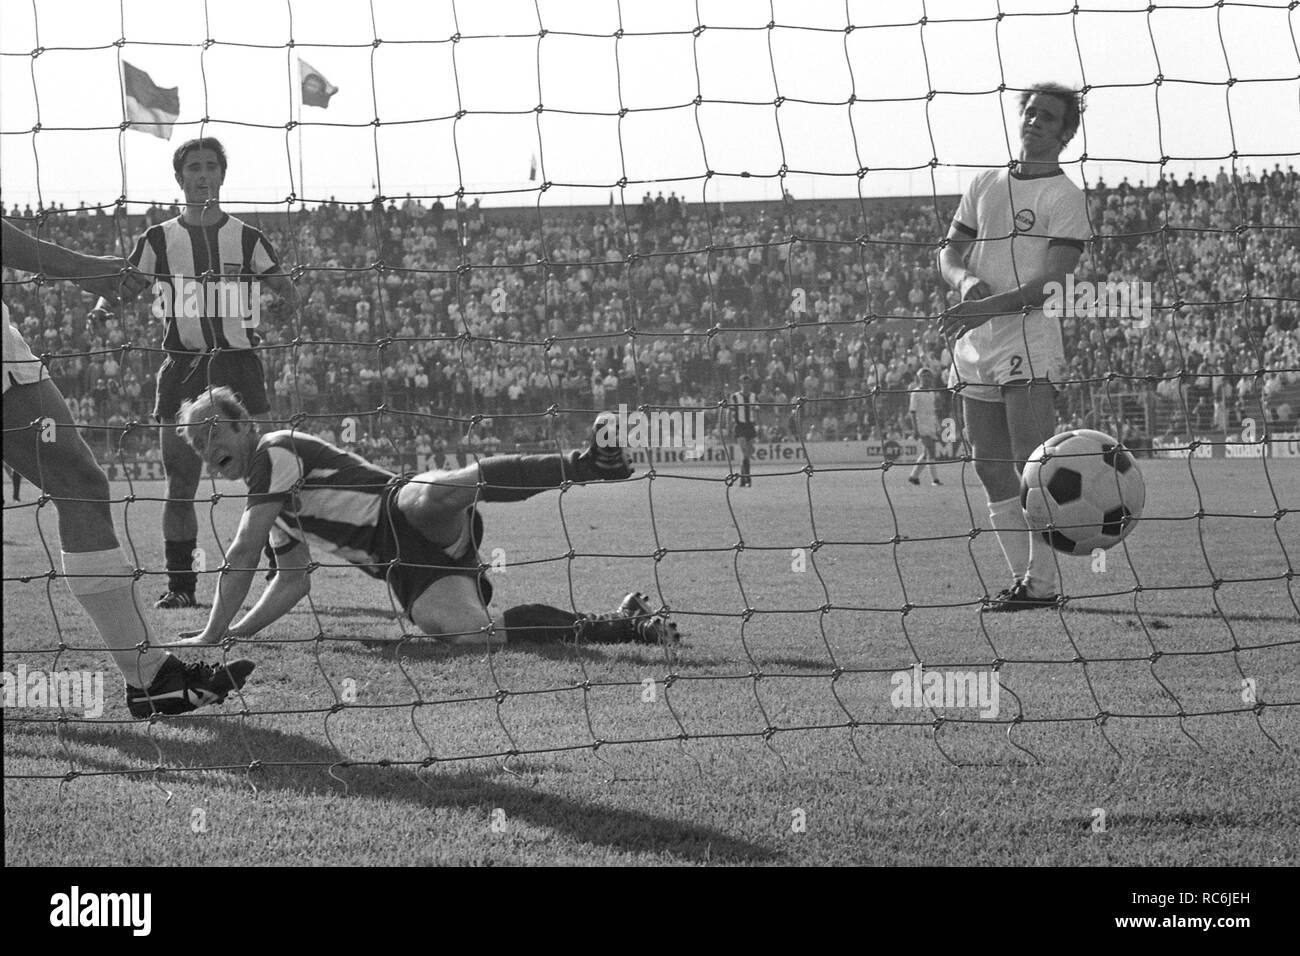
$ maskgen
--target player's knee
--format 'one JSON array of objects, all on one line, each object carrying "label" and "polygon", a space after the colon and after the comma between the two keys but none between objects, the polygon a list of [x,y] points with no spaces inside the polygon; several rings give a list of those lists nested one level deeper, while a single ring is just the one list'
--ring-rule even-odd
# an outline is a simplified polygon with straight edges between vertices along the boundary
[{"label": "player's knee", "polygon": [[420,485],[415,496],[415,505],[419,514],[429,519],[438,519],[444,517],[444,513],[448,510],[446,506],[446,497],[439,488],[429,485]]},{"label": "player's knee", "polygon": [[424,607],[417,603],[412,612],[412,620],[422,633],[456,646],[498,646],[505,643],[506,637],[500,629],[490,632],[490,619],[483,608],[434,608]]},{"label": "player's knee", "polygon": [[80,449],[62,448],[42,462],[41,487],[53,497],[87,501],[108,501],[110,490],[108,478],[84,444]]},{"label": "player's knee", "polygon": [[424,525],[435,525],[451,516],[474,500],[475,492],[473,479],[466,479],[464,488],[418,482],[411,482],[402,487],[398,496],[398,507],[406,514]]},{"label": "player's knee", "polygon": [[65,481],[68,486],[69,496],[94,501],[107,501],[110,493],[109,481],[105,473],[90,454],[76,456],[66,473]]}]

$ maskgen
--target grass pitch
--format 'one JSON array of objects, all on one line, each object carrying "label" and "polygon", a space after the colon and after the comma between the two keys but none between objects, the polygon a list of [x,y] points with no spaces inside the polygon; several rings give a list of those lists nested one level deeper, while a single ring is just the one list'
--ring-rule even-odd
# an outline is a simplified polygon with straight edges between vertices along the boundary
[{"label": "grass pitch", "polygon": [[[5,711],[5,855],[10,864],[877,864],[1294,865],[1300,861],[1300,614],[1293,571],[1300,556],[1300,465],[1290,461],[1142,461],[1149,499],[1143,523],[1105,562],[1062,557],[1065,609],[981,616],[980,599],[1005,585],[1005,564],[987,525],[982,493],[969,466],[942,466],[943,487],[908,486],[903,468],[757,474],[753,489],[728,488],[720,470],[692,470],[485,507],[484,560],[497,563],[495,611],[527,600],[602,612],[635,588],[670,606],[685,638],[677,653],[637,646],[450,651],[427,639],[402,639],[385,586],[351,569],[320,569],[310,601],[235,652],[259,663],[245,691],[222,707],[149,724],[128,719],[118,675],[63,583],[47,579],[58,536],[52,508],[5,508],[4,667],[105,671],[106,710],[99,720],[42,708]],[[895,706],[900,677],[920,660],[928,672],[998,672],[999,708]],[[158,484],[137,484],[135,503],[114,508],[142,567],[163,567]],[[240,500],[200,505],[201,546],[215,556],[237,527]],[[160,638],[201,625],[207,611],[148,612]],[[164,578],[149,574],[137,589],[147,607]]]}]

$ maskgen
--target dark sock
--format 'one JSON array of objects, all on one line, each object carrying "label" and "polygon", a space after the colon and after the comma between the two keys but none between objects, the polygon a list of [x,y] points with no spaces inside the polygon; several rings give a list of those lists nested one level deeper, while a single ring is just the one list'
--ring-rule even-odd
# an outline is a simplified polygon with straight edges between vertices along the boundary
[{"label": "dark sock", "polygon": [[504,612],[503,619],[507,635],[507,643],[555,643],[577,639],[590,644],[624,643],[636,639],[635,622],[620,614],[614,613],[597,617],[580,614],[541,604],[529,604],[512,607]]},{"label": "dark sock", "polygon": [[191,593],[195,592],[197,584],[197,575],[193,570],[193,553],[197,547],[197,539],[193,539],[186,541],[165,541],[165,555],[168,574],[168,590],[173,591]]},{"label": "dark sock", "polygon": [[483,459],[478,466],[485,485],[480,495],[482,501],[509,502],[521,501],[540,493],[560,487],[564,481],[600,481],[601,476],[589,461],[580,457],[580,452],[574,451],[566,454],[530,455],[504,455]]},{"label": "dark sock", "polygon": [[509,608],[504,613],[502,619],[507,632],[507,643],[551,643],[572,640],[575,635],[574,625],[582,619],[580,615],[554,607],[540,604],[526,604]]},{"label": "dark sock", "polygon": [[268,560],[269,564],[269,569],[264,578],[268,581],[273,580],[277,574],[278,564],[276,553],[269,544],[264,549],[264,553]]},{"label": "dark sock", "polygon": [[750,474],[750,460],[746,458],[742,460],[742,467],[741,472],[742,476],[748,478]]}]

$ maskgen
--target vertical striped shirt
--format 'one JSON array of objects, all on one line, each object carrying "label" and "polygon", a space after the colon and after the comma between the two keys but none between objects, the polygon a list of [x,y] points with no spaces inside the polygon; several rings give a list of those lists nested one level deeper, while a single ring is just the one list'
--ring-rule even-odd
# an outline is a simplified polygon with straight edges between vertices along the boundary
[{"label": "vertical striped shirt", "polygon": [[738,390],[730,394],[730,402],[736,424],[756,424],[757,412],[757,393]]},{"label": "vertical striped shirt", "polygon": [[386,573],[371,545],[382,516],[386,487],[396,476],[358,456],[301,431],[281,430],[262,435],[252,455],[246,480],[249,488],[247,507],[278,501],[282,507],[268,541],[276,553],[284,553],[300,543],[306,543],[313,554],[332,553],[380,578]]},{"label": "vertical striped shirt", "polygon": [[187,225],[180,216],[150,227],[138,241],[129,261],[142,273],[156,277],[152,291],[154,315],[165,322],[163,347],[168,351],[207,352],[215,348],[252,349],[260,340],[247,315],[258,288],[253,281],[280,271],[278,260],[269,242],[260,231],[224,213],[217,223],[202,227]]}]

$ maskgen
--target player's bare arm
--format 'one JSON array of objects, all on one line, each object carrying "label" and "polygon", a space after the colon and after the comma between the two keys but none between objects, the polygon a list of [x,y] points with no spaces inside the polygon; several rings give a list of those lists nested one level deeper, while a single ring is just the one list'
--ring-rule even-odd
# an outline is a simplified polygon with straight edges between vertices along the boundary
[{"label": "player's bare arm", "polygon": [[942,276],[951,288],[960,293],[963,302],[975,299],[984,299],[993,294],[989,285],[967,267],[967,262],[974,240],[954,222],[950,227],[947,237],[947,243],[939,252],[939,267]]},{"label": "player's bare arm", "polygon": [[130,299],[144,290],[148,283],[145,277],[134,271],[124,258],[111,256],[95,256],[77,252],[51,242],[40,240],[20,230],[7,221],[1,220],[3,231],[3,263],[7,267],[55,278],[71,280],[88,293],[100,296],[105,303],[115,303],[121,298]]},{"label": "player's bare arm", "polygon": [[240,637],[252,636],[286,614],[311,592],[311,575],[307,572],[311,561],[310,550],[305,543],[297,542],[289,551],[277,554],[277,572],[252,609],[228,629],[227,636]]},{"label": "player's bare arm", "polygon": [[[309,548],[303,543],[296,543],[289,551],[277,554],[277,572],[248,613],[227,628],[223,637],[219,637],[216,642],[226,638],[244,638],[251,637],[285,615],[311,592],[311,579],[307,569],[312,559]],[[215,643],[206,639],[207,628],[180,632],[175,646],[200,645]]]},{"label": "player's bare arm", "polygon": [[259,565],[261,555],[282,505],[279,501],[251,504],[244,512],[234,539],[226,554],[226,561],[219,578],[219,583],[207,625],[199,634],[187,639],[185,643],[202,645],[219,643],[229,636],[229,626],[245,600]]},{"label": "player's bare arm", "polygon": [[944,335],[958,337],[984,324],[996,315],[1009,314],[1040,307],[1047,298],[1046,288],[1051,282],[1063,283],[1067,275],[1074,272],[1082,253],[1077,247],[1063,244],[1049,247],[1045,267],[1042,273],[1027,280],[1015,289],[981,299],[968,299],[943,314],[939,320],[939,326]]}]

